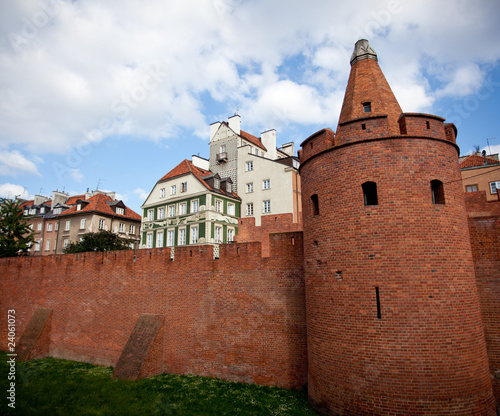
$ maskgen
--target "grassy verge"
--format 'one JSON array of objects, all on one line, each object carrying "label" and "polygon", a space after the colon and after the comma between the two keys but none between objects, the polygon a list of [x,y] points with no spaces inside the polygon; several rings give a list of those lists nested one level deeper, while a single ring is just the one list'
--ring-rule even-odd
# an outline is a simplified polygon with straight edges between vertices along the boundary
[{"label": "grassy verge", "polygon": [[165,374],[134,382],[110,379],[112,369],[79,362],[48,358],[22,363],[16,363],[15,398],[15,409],[8,407],[7,392],[9,388],[7,355],[0,351],[0,387],[1,393],[0,414],[29,416],[34,415],[108,416],[141,415],[149,416],[182,415],[316,415],[315,411],[308,405],[305,392],[271,387],[229,382],[211,378],[194,376],[179,376]]}]

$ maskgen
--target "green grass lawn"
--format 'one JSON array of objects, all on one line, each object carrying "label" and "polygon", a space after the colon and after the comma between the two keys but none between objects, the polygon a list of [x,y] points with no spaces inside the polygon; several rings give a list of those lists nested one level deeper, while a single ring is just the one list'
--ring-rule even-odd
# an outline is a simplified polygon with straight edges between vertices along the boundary
[{"label": "green grass lawn", "polygon": [[195,376],[181,376],[165,374],[138,381],[111,380],[112,368],[65,360],[50,358],[35,360],[25,363],[16,363],[16,396],[15,409],[8,408],[7,391],[9,387],[7,357],[6,353],[0,352],[0,361],[1,377],[0,381],[1,397],[0,414],[5,415],[18,415],[29,416],[34,415],[53,416],[60,415],[77,416],[100,415],[104,416],[145,415],[149,416],[180,415],[316,415],[315,411],[307,404],[306,392],[272,387],[229,382],[211,378]]}]

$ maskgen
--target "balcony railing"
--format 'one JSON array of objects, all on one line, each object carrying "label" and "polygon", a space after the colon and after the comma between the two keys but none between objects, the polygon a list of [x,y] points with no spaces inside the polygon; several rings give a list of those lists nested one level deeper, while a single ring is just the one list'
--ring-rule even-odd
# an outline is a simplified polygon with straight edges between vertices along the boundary
[{"label": "balcony railing", "polygon": [[217,162],[227,162],[227,152],[222,152],[218,154],[217,155]]}]

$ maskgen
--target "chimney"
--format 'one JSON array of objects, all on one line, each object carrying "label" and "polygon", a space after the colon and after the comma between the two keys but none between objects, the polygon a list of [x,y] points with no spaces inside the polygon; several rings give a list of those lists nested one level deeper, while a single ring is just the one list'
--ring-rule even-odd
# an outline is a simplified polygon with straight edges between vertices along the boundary
[{"label": "chimney", "polygon": [[239,115],[234,115],[228,119],[229,125],[229,126],[235,133],[239,135],[240,133],[240,131],[241,119]]},{"label": "chimney", "polygon": [[193,155],[192,158],[192,162],[194,166],[204,170],[209,170],[209,164],[210,164],[209,160],[207,160],[196,155]]},{"label": "chimney", "polygon": [[54,207],[59,203],[63,204],[67,201],[68,197],[68,194],[64,192],[61,192],[57,190],[56,190],[52,192],[52,207]]},{"label": "chimney", "polygon": [[220,122],[215,122],[210,125],[210,140],[211,142],[217,132],[221,124]]},{"label": "chimney", "polygon": [[289,156],[294,156],[294,142],[291,142],[283,144],[281,150],[286,154]]},{"label": "chimney", "polygon": [[261,133],[261,140],[262,144],[266,147],[267,150],[266,157],[270,159],[275,160],[277,159],[276,138],[276,129],[272,129],[265,132]]}]

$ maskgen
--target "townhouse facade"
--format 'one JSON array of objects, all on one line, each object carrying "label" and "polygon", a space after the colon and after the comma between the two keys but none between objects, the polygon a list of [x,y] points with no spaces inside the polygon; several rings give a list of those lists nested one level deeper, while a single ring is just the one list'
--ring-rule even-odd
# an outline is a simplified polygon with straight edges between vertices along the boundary
[{"label": "townhouse facade", "polygon": [[[173,247],[194,244],[215,244],[232,242],[242,227],[260,227],[263,216],[274,216],[276,223],[275,231],[279,231],[285,219],[279,216],[283,214],[292,215],[290,221],[301,227],[301,196],[298,158],[294,156],[294,143],[286,143],[279,150],[276,146],[276,131],[272,130],[262,133],[260,139],[242,130],[240,116],[236,115],[226,121],[210,124],[210,148],[209,159],[193,156],[192,161],[184,160],[157,182],[142,206],[142,231],[141,248]],[[253,219],[251,224],[238,219]]]},{"label": "townhouse facade", "polygon": [[260,226],[262,217],[267,215],[292,214],[294,223],[301,223],[301,190],[299,170],[300,162],[294,154],[294,142],[286,143],[280,148],[276,148],[276,133],[274,129],[262,133],[260,139],[241,129],[241,120],[239,115],[235,115],[226,122],[213,123],[210,127],[210,152],[209,167],[211,171],[220,175],[230,177],[233,181],[233,185],[242,202],[242,218],[255,218],[255,225]]},{"label": "townhouse facade", "polygon": [[240,200],[234,191],[231,178],[222,178],[208,170],[208,160],[193,155],[192,161],[184,160],[156,183],[143,205],[142,232],[141,248],[148,248],[169,247],[199,244],[215,244],[232,242],[237,233],[238,221],[240,214]]},{"label": "townhouse facade", "polygon": [[85,233],[103,230],[112,231],[128,242],[130,248],[139,248],[141,216],[126,206],[122,201],[116,200],[113,192],[106,193],[99,191],[86,192],[86,194],[71,196],[64,192],[54,191],[51,197],[35,196],[34,200],[24,202],[21,206],[25,215],[29,217],[30,226],[34,234],[35,242],[30,251],[35,256],[58,254],[62,254],[69,244],[80,241]]},{"label": "townhouse facade", "polygon": [[500,181],[500,162],[498,154],[487,155],[485,152],[481,154],[477,153],[460,158],[460,166],[463,186],[465,192],[470,192],[485,191],[487,200],[490,201],[495,201],[499,200]]}]

